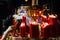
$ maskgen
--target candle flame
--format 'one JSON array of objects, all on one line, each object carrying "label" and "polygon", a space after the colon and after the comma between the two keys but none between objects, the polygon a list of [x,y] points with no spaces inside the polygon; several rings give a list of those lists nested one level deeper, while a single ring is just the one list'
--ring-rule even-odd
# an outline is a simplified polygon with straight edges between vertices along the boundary
[{"label": "candle flame", "polygon": [[38,24],[38,23],[34,21],[34,22],[31,23],[33,24]]},{"label": "candle flame", "polygon": [[43,12],[39,11],[40,14]]},{"label": "candle flame", "polygon": [[55,17],[52,13],[52,15],[49,15],[49,17],[54,18],[56,18],[56,15]]},{"label": "candle flame", "polygon": [[21,23],[21,26],[25,26],[25,23]]},{"label": "candle flame", "polygon": [[35,16],[36,16],[35,12],[34,15]]}]

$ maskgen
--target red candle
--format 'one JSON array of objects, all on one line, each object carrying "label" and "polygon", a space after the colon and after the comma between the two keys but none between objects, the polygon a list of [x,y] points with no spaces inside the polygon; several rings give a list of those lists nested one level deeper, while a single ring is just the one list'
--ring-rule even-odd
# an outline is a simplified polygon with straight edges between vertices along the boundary
[{"label": "red candle", "polygon": [[[49,22],[50,20],[53,21],[54,24],[57,24],[58,17],[55,15],[56,16],[53,15],[49,15],[49,19],[50,17]],[[50,23],[52,23],[51,21]]]},{"label": "red candle", "polygon": [[40,18],[42,14],[41,13],[37,14],[39,15]]},{"label": "red candle", "polygon": [[29,28],[26,24],[26,16],[22,16],[22,22],[25,23],[26,27],[26,31],[28,34]]},{"label": "red candle", "polygon": [[50,27],[50,37],[57,37],[58,35],[58,25],[56,16],[53,15],[49,15],[49,22],[48,20]]},{"label": "red candle", "polygon": [[55,35],[53,33],[54,29],[53,24],[54,26],[53,19],[54,17],[51,15],[49,15],[48,22],[50,26],[49,25],[50,29],[50,31],[49,35],[50,33],[49,37],[53,37]]},{"label": "red candle", "polygon": [[40,16],[42,16],[42,20],[43,22],[47,22],[48,18],[47,20],[47,16],[43,15]]},{"label": "red candle", "polygon": [[30,25],[30,37],[33,38],[39,38],[39,31],[38,24],[36,22],[32,22]]},{"label": "red candle", "polygon": [[22,23],[23,21],[26,25],[26,17],[24,16],[22,16]]},{"label": "red candle", "polygon": [[20,29],[20,33],[21,35],[19,36],[23,37],[26,37],[26,27],[25,23],[21,23]]},{"label": "red candle", "polygon": [[52,19],[56,18],[52,15],[49,15],[48,22],[51,26],[52,25],[55,24],[53,22],[54,20]]},{"label": "red candle", "polygon": [[49,36],[49,24],[47,22],[43,22],[42,24],[42,28],[41,31],[42,29],[41,33],[41,37],[44,38],[48,38]]},{"label": "red candle", "polygon": [[54,28],[55,32],[55,37],[59,37],[59,29],[58,22],[58,18],[55,14],[55,18],[53,19],[54,21],[53,20],[54,24]]},{"label": "red candle", "polygon": [[13,32],[13,36],[15,36],[16,32],[16,28],[18,27],[16,27],[18,23],[16,19],[14,19],[13,22],[14,28]]},{"label": "red candle", "polygon": [[55,24],[56,23],[55,25],[56,29],[56,35],[57,33],[56,37],[60,37],[60,29],[58,17],[57,15],[55,20],[56,20]]},{"label": "red candle", "polygon": [[58,24],[58,16],[55,15],[53,20],[55,21],[53,21],[55,26],[56,25]]}]

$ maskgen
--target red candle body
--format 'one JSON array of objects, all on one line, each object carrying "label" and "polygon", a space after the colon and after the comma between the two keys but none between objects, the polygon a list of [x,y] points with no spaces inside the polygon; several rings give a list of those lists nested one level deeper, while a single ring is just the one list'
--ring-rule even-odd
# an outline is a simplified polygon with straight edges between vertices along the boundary
[{"label": "red candle body", "polygon": [[49,24],[47,23],[42,23],[42,26],[41,31],[42,29],[41,33],[41,37],[44,38],[48,38],[49,36]]},{"label": "red candle body", "polygon": [[54,25],[53,27],[54,23],[53,21],[54,21],[52,17],[49,17],[48,20],[48,22],[50,26],[49,25],[50,29],[49,35],[50,33],[49,37],[54,37],[55,32],[54,31]]},{"label": "red candle body", "polygon": [[48,18],[48,23],[51,25],[53,25],[53,18],[48,17],[50,18]]},{"label": "red candle body", "polygon": [[23,21],[26,25],[26,17],[24,16],[22,16],[22,23]]},{"label": "red candle body", "polygon": [[46,16],[42,15],[42,20],[43,22],[47,22],[48,20],[48,18]]},{"label": "red candle body", "polygon": [[14,21],[13,26],[14,24],[13,36],[15,36],[16,32],[16,30],[18,22],[16,21]]},{"label": "red candle body", "polygon": [[30,24],[30,37],[33,38],[39,38],[39,33],[38,24]]},{"label": "red candle body", "polygon": [[58,25],[57,18],[53,15],[54,16],[51,15],[48,20],[50,20],[48,22],[50,26],[50,37],[58,37],[58,36],[59,32],[58,34],[59,29],[58,31]]},{"label": "red candle body", "polygon": [[48,23],[51,25],[57,24],[57,17],[53,15],[50,15],[48,19]]},{"label": "red candle body", "polygon": [[28,26],[26,24],[26,16],[22,16],[22,22],[25,23],[26,33],[26,38],[28,33],[29,29],[28,31]]},{"label": "red candle body", "polygon": [[60,24],[58,22],[58,16],[56,16],[55,21],[56,19],[54,26],[55,24],[56,30],[56,35],[57,33],[56,37],[60,37]]},{"label": "red candle body", "polygon": [[55,37],[59,37],[59,29],[58,22],[58,18],[55,16],[54,20],[53,18],[54,22],[53,20],[54,24],[54,28],[55,32]]},{"label": "red candle body", "polygon": [[26,27],[25,23],[22,23],[20,27],[20,36],[22,37],[26,37]]},{"label": "red candle body", "polygon": [[58,27],[56,29],[56,33],[57,35],[55,36],[60,37],[60,26],[58,20],[59,22],[58,17],[57,15],[55,19],[56,20],[55,24],[56,22],[55,26]]}]

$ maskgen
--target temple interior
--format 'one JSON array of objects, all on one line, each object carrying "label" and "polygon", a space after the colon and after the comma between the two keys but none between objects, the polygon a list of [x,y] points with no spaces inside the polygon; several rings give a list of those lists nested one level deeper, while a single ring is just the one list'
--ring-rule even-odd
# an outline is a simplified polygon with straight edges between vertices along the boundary
[{"label": "temple interior", "polygon": [[60,12],[59,9],[60,11],[59,6],[60,8],[59,4],[59,0],[0,0],[0,40],[60,40],[60,14],[59,14]]}]

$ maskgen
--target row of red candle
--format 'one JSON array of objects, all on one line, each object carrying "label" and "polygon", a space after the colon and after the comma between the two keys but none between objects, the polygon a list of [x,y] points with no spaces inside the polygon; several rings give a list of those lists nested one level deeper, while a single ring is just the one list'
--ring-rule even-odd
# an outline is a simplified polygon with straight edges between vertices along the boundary
[{"label": "row of red candle", "polygon": [[[25,25],[22,26],[24,27],[19,27],[20,29],[21,35],[22,37],[23,32],[27,30],[24,29],[26,29],[26,17],[24,16],[22,16],[22,23],[25,23]],[[13,36],[15,36],[16,32],[17,26],[18,23],[16,17],[13,21],[14,28],[13,32]]]},{"label": "row of red candle", "polygon": [[[58,24],[57,26],[48,25],[46,26],[42,26],[41,36],[44,38],[53,37],[59,37],[60,36]],[[45,24],[44,23],[44,25],[45,25]]]},{"label": "row of red candle", "polygon": [[[48,21],[44,21],[47,22],[49,25],[46,26],[42,26],[42,33],[41,33],[44,37],[46,36],[46,37],[49,37],[47,36],[49,34],[51,38],[51,36],[55,36],[53,34],[54,31],[51,31],[56,29],[56,30],[58,30],[58,27],[56,27],[58,25],[54,26],[55,24],[57,24],[57,17],[56,18],[54,16],[51,16],[48,18]],[[39,29],[38,29],[38,24],[30,24],[30,27],[29,28],[30,28],[30,37],[35,38],[39,37]],[[23,17],[22,21],[23,20],[23,23],[25,23],[25,25],[24,26],[20,26],[20,32],[22,37],[26,35],[26,18]],[[46,16],[45,18],[42,18],[44,20],[46,19],[47,20]],[[56,34],[59,34],[55,32]],[[48,32],[47,30],[49,30]],[[50,35],[50,33],[52,34]],[[46,35],[45,34],[46,33]],[[47,33],[49,33],[47,34]],[[24,35],[22,36],[22,35]],[[56,23],[55,23],[56,22]],[[43,25],[43,24],[42,24]],[[56,27],[56,28],[55,28]],[[54,28],[55,28],[55,29]]]},{"label": "row of red candle", "polygon": [[[36,23],[31,23],[29,27],[29,31],[31,39],[32,38],[38,38],[39,37],[39,33],[38,24]],[[20,27],[20,33],[21,35],[19,36],[25,37],[26,37],[26,33],[28,35],[26,31],[26,25],[24,21],[23,23],[25,24],[21,26]],[[26,19],[23,18],[22,20],[25,21]],[[25,20],[23,20],[23,19],[24,19]],[[22,35],[23,35],[24,36],[22,36]]]},{"label": "row of red candle", "polygon": [[[60,36],[59,33],[60,35],[59,30],[58,21],[57,16],[51,15],[49,15],[49,18],[45,18],[44,23],[42,23],[42,29],[41,36],[46,38],[51,37],[59,37]],[[45,27],[45,22],[47,22],[48,25],[46,26]],[[46,19],[47,19],[48,20],[46,20]],[[44,26],[43,27],[43,25],[44,25]]]}]

